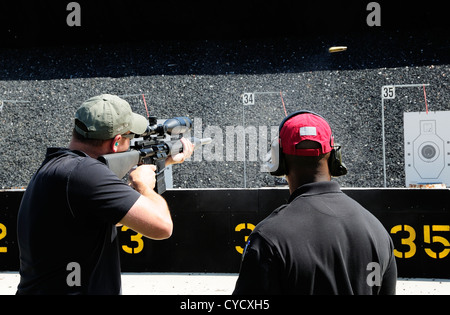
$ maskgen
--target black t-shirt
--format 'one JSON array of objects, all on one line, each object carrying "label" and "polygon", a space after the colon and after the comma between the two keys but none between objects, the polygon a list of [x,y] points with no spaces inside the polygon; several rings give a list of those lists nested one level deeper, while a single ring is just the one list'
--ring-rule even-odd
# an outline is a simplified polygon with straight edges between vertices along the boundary
[{"label": "black t-shirt", "polygon": [[302,185],[290,196],[289,203],[280,207],[255,227],[250,236],[244,253],[239,276],[233,294],[395,294],[397,271],[392,241],[388,233],[379,221],[374,216],[355,201],[343,193],[336,182],[319,182]]},{"label": "black t-shirt", "polygon": [[121,285],[119,251],[115,225],[123,218],[138,198],[140,194],[121,181],[102,163],[89,157],[83,152],[64,149],[50,148],[43,163],[31,180],[23,197],[18,215],[18,241],[20,253],[20,281],[17,294],[121,294]]}]

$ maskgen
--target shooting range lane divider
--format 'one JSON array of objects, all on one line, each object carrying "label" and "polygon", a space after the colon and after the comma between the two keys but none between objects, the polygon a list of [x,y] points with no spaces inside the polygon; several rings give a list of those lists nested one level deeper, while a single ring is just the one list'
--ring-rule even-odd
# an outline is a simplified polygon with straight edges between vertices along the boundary
[{"label": "shooting range lane divider", "polygon": [[[238,272],[242,253],[248,236],[256,224],[287,200],[289,193],[286,188],[263,188],[259,189],[186,189],[167,190],[163,195],[170,207],[174,223],[174,232],[169,240],[155,241],[144,238],[126,227],[118,227],[118,234],[120,238],[122,271],[127,272],[209,272],[232,273]],[[392,189],[386,188],[372,189],[344,188],[343,192],[355,199],[375,215],[382,223],[394,241],[399,277],[428,278],[450,278],[449,266],[450,256],[450,189]],[[17,214],[24,190],[2,190],[0,194],[0,271],[17,271],[19,267],[19,256],[16,235]]]}]

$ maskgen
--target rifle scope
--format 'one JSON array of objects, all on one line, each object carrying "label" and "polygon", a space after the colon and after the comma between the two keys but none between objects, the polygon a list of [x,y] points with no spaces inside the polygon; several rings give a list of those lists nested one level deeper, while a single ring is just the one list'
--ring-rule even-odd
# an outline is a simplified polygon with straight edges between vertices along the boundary
[{"label": "rifle scope", "polygon": [[165,121],[163,125],[167,126],[167,133],[170,135],[176,135],[184,133],[188,131],[192,128],[192,121],[187,117],[174,117],[176,118],[171,118]]},{"label": "rifle scope", "polygon": [[157,124],[157,120],[155,116],[149,116],[149,124],[146,131],[142,134],[138,136],[142,137],[151,136],[151,135],[164,136],[166,133],[170,135],[178,135],[184,133],[188,131],[192,128],[192,122],[190,118],[186,117],[176,117],[168,119],[162,124]]}]

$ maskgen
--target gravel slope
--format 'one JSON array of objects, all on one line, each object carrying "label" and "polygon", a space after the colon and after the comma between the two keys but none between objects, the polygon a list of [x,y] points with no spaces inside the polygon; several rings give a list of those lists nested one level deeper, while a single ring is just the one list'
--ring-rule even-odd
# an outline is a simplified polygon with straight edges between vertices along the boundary
[{"label": "gravel slope", "polygon": [[[320,113],[328,119],[334,131],[336,140],[343,145],[344,160],[349,169],[349,175],[338,179],[341,185],[349,187],[379,187],[383,185],[381,134],[381,86],[392,84],[431,84],[426,90],[429,110],[450,110],[450,41],[446,35],[429,31],[390,31],[298,38],[238,40],[155,41],[77,46],[62,46],[0,50],[0,124],[0,188],[26,186],[35,170],[39,167],[48,146],[66,146],[70,138],[74,113],[83,100],[98,94],[107,93],[121,95],[130,102],[134,111],[146,115],[141,95],[145,95],[150,112],[158,117],[188,116],[195,122],[191,135],[212,137],[215,142],[195,154],[192,160],[174,168],[174,187],[263,187],[276,184],[277,179],[259,170],[270,140],[271,129],[276,128],[284,116],[283,102],[288,113],[300,109],[308,109]],[[388,187],[404,187],[403,136],[403,111],[425,111],[423,89],[419,88],[396,89],[396,99],[385,102]],[[242,96],[246,92],[255,92],[255,105],[243,107]],[[334,45],[347,45],[347,52],[328,54],[328,48]],[[241,134],[244,127],[249,134],[243,148],[234,132]]]}]

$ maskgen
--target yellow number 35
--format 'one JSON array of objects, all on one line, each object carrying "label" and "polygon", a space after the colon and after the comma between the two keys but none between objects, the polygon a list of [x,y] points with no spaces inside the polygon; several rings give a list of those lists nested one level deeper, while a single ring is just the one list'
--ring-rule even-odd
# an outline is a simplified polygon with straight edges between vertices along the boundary
[{"label": "yellow number 35", "polygon": [[[435,236],[431,237],[431,232],[446,232],[450,231],[450,225],[423,225],[424,238],[423,239],[425,244],[424,249],[428,256],[434,259],[441,259],[447,256],[450,252],[450,242],[445,238],[441,236]],[[401,239],[401,244],[409,246],[409,250],[406,252],[401,252],[394,248],[394,255],[399,258],[411,258],[416,252],[416,245],[414,242],[416,238],[416,232],[412,226],[406,225],[397,225],[392,227],[390,231],[391,234],[395,234],[400,231],[404,231],[408,233],[408,237]],[[437,243],[444,247],[440,252],[434,252],[431,248],[427,247],[426,248],[427,244],[433,244]]]}]

